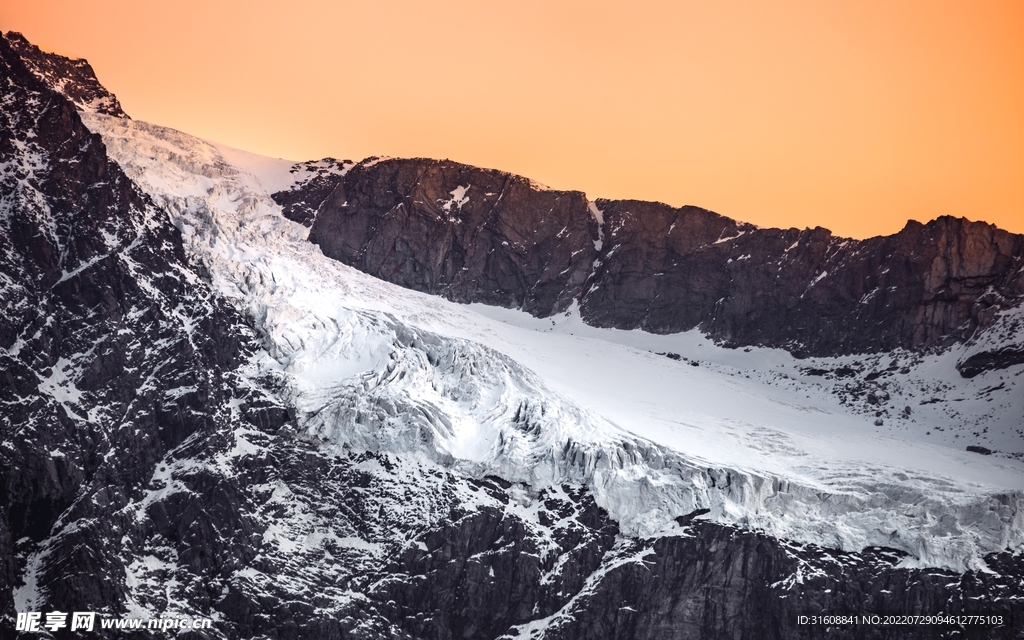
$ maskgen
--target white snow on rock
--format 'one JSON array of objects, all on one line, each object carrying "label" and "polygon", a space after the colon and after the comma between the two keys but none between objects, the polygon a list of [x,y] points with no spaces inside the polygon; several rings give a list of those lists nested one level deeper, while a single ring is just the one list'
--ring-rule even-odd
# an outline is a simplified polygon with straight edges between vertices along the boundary
[{"label": "white snow on rock", "polygon": [[[1024,461],[969,453],[959,444],[930,436],[936,422],[926,411],[876,425],[874,416],[840,402],[839,380],[804,373],[808,367],[872,366],[870,358],[798,361],[781,349],[720,349],[697,332],[665,336],[586,327],[574,308],[558,318],[536,319],[517,311],[454,303],[385,283],[324,257],[316,246],[305,241],[307,229],[284,218],[269,194],[288,184],[291,165],[214,145],[167,128],[88,113],[82,119],[104,139],[111,157],[167,211],[181,231],[192,260],[204,266],[216,288],[253,318],[267,349],[254,375],[277,375],[306,435],[327,449],[344,446],[423,456],[469,476],[495,475],[541,488],[566,482],[586,484],[628,535],[663,535],[675,527],[674,518],[706,507],[710,519],[759,529],[774,536],[856,551],[870,545],[895,547],[913,554],[906,563],[959,569],[983,566],[982,555],[1024,545]],[[1004,384],[993,420],[1012,425],[1012,412],[1023,408],[1019,366],[955,382],[962,386]],[[962,352],[916,359],[899,393],[920,402],[919,386],[938,385]],[[1019,451],[1021,440],[1005,436],[1006,451]]]},{"label": "white snow on rock", "polygon": [[472,185],[460,186],[450,192],[450,198],[443,201],[439,200],[442,210],[450,215],[454,206],[457,211],[461,211],[462,207],[470,201],[466,194]]},{"label": "white snow on rock", "polygon": [[[603,211],[597,207],[596,202],[588,200],[588,208],[598,225],[598,238],[594,242],[595,251],[599,251],[602,249],[604,240],[604,220]],[[595,266],[597,261],[595,260]]]}]

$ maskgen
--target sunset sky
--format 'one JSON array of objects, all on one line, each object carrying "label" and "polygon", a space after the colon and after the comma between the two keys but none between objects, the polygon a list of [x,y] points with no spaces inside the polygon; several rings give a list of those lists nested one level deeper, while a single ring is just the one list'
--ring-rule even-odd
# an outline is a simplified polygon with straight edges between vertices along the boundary
[{"label": "sunset sky", "polygon": [[371,0],[352,2],[1,0],[0,29],[20,31],[41,48],[87,59],[130,116],[266,155],[300,160],[330,156],[357,159],[372,155],[440,157],[520,173],[555,188],[583,190],[591,197],[630,198],[699,205],[760,226],[825,226],[842,235],[860,237],[897,232],[909,218],[924,221],[948,213],[1024,233],[1024,0],[824,0],[589,2]]}]

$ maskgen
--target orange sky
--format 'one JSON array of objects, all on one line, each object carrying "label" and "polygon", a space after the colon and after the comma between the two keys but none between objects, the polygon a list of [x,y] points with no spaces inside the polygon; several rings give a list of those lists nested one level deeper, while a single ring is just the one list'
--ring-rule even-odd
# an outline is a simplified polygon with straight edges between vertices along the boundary
[{"label": "orange sky", "polygon": [[813,0],[614,2],[392,0],[275,2],[261,1],[0,0],[0,29],[20,31],[45,49],[87,58],[130,115],[259,153],[296,159],[379,155],[439,157],[520,173],[556,188],[584,190],[591,197],[632,198],[697,205],[764,226],[825,226],[854,238],[896,232],[909,217],[924,221],[946,213],[991,222],[1024,233],[1024,0]]}]

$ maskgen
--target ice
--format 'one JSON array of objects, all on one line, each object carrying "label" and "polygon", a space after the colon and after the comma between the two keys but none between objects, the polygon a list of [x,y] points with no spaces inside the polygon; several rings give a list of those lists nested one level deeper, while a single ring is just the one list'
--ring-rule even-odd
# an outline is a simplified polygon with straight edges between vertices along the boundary
[{"label": "ice", "polygon": [[267,193],[274,193],[288,190],[296,182],[295,177],[290,171],[297,163],[293,161],[277,158],[271,158],[236,149],[222,144],[213,143],[213,145],[227,163],[237,166],[244,166],[246,171],[256,177]]}]

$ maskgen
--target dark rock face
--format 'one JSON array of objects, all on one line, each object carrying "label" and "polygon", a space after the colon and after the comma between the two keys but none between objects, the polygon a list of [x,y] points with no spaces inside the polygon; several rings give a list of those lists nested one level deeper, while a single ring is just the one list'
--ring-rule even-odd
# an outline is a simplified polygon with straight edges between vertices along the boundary
[{"label": "dark rock face", "polygon": [[355,163],[348,160],[338,162],[333,158],[326,158],[319,161],[308,161],[297,165],[291,169],[291,174],[299,174],[294,190],[274,194],[275,201],[281,205],[285,217],[308,227],[312,225],[318,210],[331,195],[346,173]]},{"label": "dark rock face", "polygon": [[309,237],[329,256],[384,280],[461,302],[479,302],[508,307],[518,307],[544,317],[566,309],[577,296],[591,268],[598,229],[582,193],[537,189],[525,178],[445,161],[423,160],[386,160],[360,163],[350,170],[319,209]]},{"label": "dark rock face", "polygon": [[[513,626],[555,613],[583,588],[586,578],[600,568],[606,551],[612,547],[619,529],[585,491],[564,486],[560,495],[543,493],[536,498],[542,505],[538,512],[540,526],[549,528],[552,536],[541,536],[519,518],[494,506],[457,514],[450,521],[424,536],[425,548],[408,550],[388,571],[409,577],[392,583],[380,597],[392,598],[398,604],[405,623],[401,624],[411,636],[439,638],[498,637]],[[476,490],[485,491],[505,505],[511,501],[505,487],[494,481],[475,483]]]},{"label": "dark rock face", "polygon": [[1009,347],[1005,347],[992,351],[986,351],[971,355],[957,365],[957,369],[963,377],[970,378],[989,370],[1005,369],[1020,364],[1024,364],[1024,349]]},{"label": "dark rock face", "polygon": [[12,49],[21,59],[27,69],[41,80],[50,88],[57,91],[70,100],[80,109],[117,117],[128,118],[116,97],[100,84],[90,64],[85,59],[71,59],[58,55],[42,51],[17,32],[8,32],[2,36]]},{"label": "dark rock face", "polygon": [[[449,162],[420,160],[363,161],[346,174],[315,185],[274,195],[299,221],[311,225],[310,238],[326,255],[390,282],[464,302],[479,302],[523,309],[539,317],[558,313],[578,300],[584,321],[597,326],[671,333],[698,327],[724,344],[784,347],[799,355],[823,356],[904,348],[916,350],[960,342],[991,322],[997,311],[1024,303],[1024,237],[960,218],[943,217],[923,225],[912,221],[898,234],[859,241],[834,237],[827,229],[759,229],[696,207],[675,208],[651,202],[597,200],[595,211],[581,193],[543,190],[524,178]],[[333,195],[322,196],[333,182]]]},{"label": "dark rock face", "polygon": [[[728,344],[777,346],[814,356],[942,346],[969,337],[975,329],[988,323],[997,310],[1024,302],[1024,238],[985,224],[945,216],[925,225],[912,222],[896,235],[857,241],[833,237],[828,230],[736,229],[700,210],[662,208],[644,203],[597,202],[605,210],[606,242],[609,252],[591,278],[595,290],[584,294],[582,309],[587,321],[600,326],[644,329],[662,334],[698,327]],[[668,245],[658,251],[650,246]]]},{"label": "dark rock face", "polygon": [[[290,436],[287,428],[204,436],[188,442],[162,461],[147,490],[166,494],[145,507],[145,517],[135,523],[128,552],[149,561],[132,565],[135,602],[156,613],[183,601],[201,615],[216,616],[217,638],[310,638],[521,638],[525,628],[543,629],[543,638],[760,638],[1016,638],[1024,611],[1024,592],[1018,578],[1024,571],[1024,559],[1007,552],[986,557],[989,572],[898,569],[902,553],[876,547],[852,554],[780,541],[757,533],[691,519],[673,536],[650,539],[626,538],[584,489],[564,486],[531,494],[528,488],[492,478],[474,480],[394,454],[342,451],[329,456],[315,444]],[[956,637],[957,626],[800,625],[799,615],[858,614],[930,615],[936,613],[1003,616],[1004,623],[968,626]]]},{"label": "dark rock face", "polygon": [[158,459],[190,437],[224,426],[224,404],[233,392],[231,373],[254,342],[253,334],[230,308],[218,301],[187,264],[178,232],[106,155],[101,139],[85,129],[73,104],[47,87],[24,63],[7,39],[0,39],[0,80],[4,105],[0,112],[0,213],[0,307],[0,483],[0,608],[5,626],[14,610],[13,590],[27,580],[34,580],[39,594],[59,610],[118,610],[124,606],[126,559],[121,545],[132,538],[135,522],[123,510],[149,480]]},{"label": "dark rock face", "polygon": [[[997,572],[1021,570],[1020,559],[1007,552],[986,559],[997,574],[976,572],[960,575],[949,572],[899,569],[900,552],[873,547],[856,554],[783,543],[752,532],[697,521],[687,535],[631,541],[612,550],[608,555],[632,559],[608,571],[597,585],[573,601],[543,637],[560,639],[637,638],[693,639],[710,638],[1019,638],[1024,607],[1019,599],[1020,586]],[[1002,625],[939,625],[875,624],[860,622],[860,615],[930,615],[937,613],[1002,616]],[[800,624],[800,616],[855,615],[857,624]]]}]

